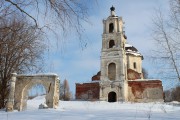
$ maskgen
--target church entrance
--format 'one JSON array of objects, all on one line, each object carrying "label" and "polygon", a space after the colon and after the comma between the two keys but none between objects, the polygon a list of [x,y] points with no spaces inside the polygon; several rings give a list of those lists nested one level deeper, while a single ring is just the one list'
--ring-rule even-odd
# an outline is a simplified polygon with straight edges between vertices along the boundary
[{"label": "church entrance", "polygon": [[108,102],[116,102],[117,101],[116,98],[116,93],[114,92],[110,92],[108,95]]}]

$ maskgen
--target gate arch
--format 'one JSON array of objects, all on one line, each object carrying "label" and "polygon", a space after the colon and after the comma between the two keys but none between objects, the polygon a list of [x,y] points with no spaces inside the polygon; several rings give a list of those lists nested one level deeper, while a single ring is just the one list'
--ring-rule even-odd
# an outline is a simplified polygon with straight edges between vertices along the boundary
[{"label": "gate arch", "polygon": [[[31,83],[29,83],[23,88],[22,93],[22,103],[21,101],[22,105],[21,103],[19,107],[21,110],[25,110],[27,106],[28,95],[28,91],[35,85],[37,84],[41,84],[45,89],[46,91],[46,95],[48,95],[47,90],[48,90],[47,85],[42,82],[42,80],[37,80],[36,82],[32,81],[29,82]],[[48,100],[49,102],[50,97],[45,97],[47,102]],[[48,103],[46,102],[45,102],[46,104]]]},{"label": "gate arch", "polygon": [[[57,75],[15,75],[17,76],[13,76],[13,77],[10,84],[11,84],[10,96],[9,97],[7,107],[6,109],[10,111],[11,111],[14,109],[16,109],[20,111],[25,110],[26,106],[27,106],[27,102],[28,90],[33,86],[36,84],[40,84],[43,85],[46,91],[46,103],[49,108],[56,108],[59,104],[59,79]],[[14,85],[13,83],[14,81]]]},{"label": "gate arch", "polygon": [[43,85],[39,83],[36,84],[35,84],[30,88],[29,88],[27,92],[29,93],[27,93],[28,95],[28,99],[33,99],[35,97],[40,95],[41,96],[47,95],[46,94],[46,90],[44,86],[45,85]]}]

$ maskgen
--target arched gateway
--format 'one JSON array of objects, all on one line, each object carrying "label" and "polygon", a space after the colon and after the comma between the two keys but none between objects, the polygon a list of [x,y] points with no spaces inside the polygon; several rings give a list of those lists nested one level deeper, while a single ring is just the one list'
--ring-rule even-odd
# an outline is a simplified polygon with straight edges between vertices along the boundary
[{"label": "arched gateway", "polygon": [[12,111],[15,109],[21,111],[25,109],[27,105],[28,90],[33,86],[36,84],[42,84],[44,87],[46,91],[46,103],[49,108],[56,108],[59,104],[59,81],[60,83],[58,76],[54,74],[33,75],[17,75],[14,73],[10,82],[10,92],[8,100],[6,109],[8,110],[6,111]]}]

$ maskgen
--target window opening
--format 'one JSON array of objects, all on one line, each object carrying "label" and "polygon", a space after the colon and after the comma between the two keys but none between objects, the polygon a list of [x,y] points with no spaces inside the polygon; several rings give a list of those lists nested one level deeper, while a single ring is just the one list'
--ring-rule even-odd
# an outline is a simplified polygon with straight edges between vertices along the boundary
[{"label": "window opening", "polygon": [[114,48],[112,47],[116,45],[115,44],[114,40],[110,40],[109,43],[109,48]]},{"label": "window opening", "polygon": [[112,33],[114,31],[114,27],[113,23],[110,23],[109,26],[109,33]]}]

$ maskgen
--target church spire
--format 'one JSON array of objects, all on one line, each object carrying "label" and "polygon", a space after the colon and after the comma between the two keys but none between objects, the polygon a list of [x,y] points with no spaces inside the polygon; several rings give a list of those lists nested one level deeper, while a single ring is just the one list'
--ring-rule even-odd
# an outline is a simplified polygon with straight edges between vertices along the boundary
[{"label": "church spire", "polygon": [[110,10],[111,14],[111,16],[114,16],[112,17],[116,16],[115,13],[115,8],[112,4],[112,7],[110,8],[111,12]]},{"label": "church spire", "polygon": [[116,10],[114,9],[116,8],[112,5],[113,6],[109,9],[112,11]]}]

